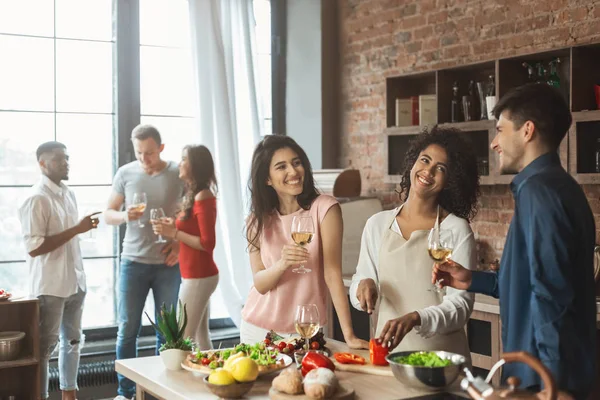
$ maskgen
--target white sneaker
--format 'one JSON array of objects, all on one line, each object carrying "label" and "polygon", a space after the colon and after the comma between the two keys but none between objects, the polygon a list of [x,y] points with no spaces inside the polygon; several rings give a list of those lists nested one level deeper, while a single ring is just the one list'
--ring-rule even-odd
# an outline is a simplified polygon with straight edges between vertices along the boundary
[{"label": "white sneaker", "polygon": [[114,400],[133,400],[121,395],[119,395],[115,397]]}]

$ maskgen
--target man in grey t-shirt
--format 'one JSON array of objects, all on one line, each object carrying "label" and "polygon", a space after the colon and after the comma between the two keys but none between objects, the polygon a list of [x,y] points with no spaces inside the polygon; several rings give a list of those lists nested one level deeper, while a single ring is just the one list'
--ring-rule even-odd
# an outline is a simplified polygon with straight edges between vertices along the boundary
[{"label": "man in grey t-shirt", "polygon": [[[167,216],[174,217],[178,210],[184,191],[183,183],[179,178],[179,171],[176,163],[162,160],[160,154],[164,148],[158,129],[149,125],[139,125],[132,132],[132,140],[137,160],[122,166],[116,173],[105,217],[107,223],[113,225],[127,224],[121,257],[118,284],[118,315],[117,360],[137,357],[137,342],[144,305],[150,289],[152,289],[155,306],[155,318],[163,302],[167,307],[176,306],[181,278],[178,263],[178,242],[171,242],[166,244],[156,243],[157,237],[153,232],[148,217],[151,209],[162,208]],[[135,383],[118,373],[119,388],[116,400],[131,399],[135,394]],[[147,203],[144,212],[133,206],[135,193],[146,193]],[[157,335],[157,353],[163,339]]]}]

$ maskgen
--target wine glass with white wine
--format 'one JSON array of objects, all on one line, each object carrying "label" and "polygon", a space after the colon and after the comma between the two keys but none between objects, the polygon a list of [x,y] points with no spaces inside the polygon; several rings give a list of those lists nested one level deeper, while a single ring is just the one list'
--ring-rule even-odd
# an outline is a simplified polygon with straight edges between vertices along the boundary
[{"label": "wine glass with white wine", "polygon": [[[430,257],[437,263],[443,263],[450,259],[454,248],[454,237],[452,231],[450,230],[439,229],[439,227],[434,227],[430,232],[428,238],[428,252]],[[443,289],[441,286],[442,279],[436,281],[435,285],[429,290],[438,293],[442,293]]]},{"label": "wine glass with white wine", "polygon": [[[301,246],[305,246],[311,242],[314,234],[314,227],[312,218],[309,216],[294,216],[292,221],[291,234],[292,238],[297,245]],[[307,268],[306,269],[304,265],[300,265],[299,267],[293,269],[292,272],[298,273],[302,274],[311,272],[311,269]]]},{"label": "wine glass with white wine", "polygon": [[[135,193],[133,197],[132,203],[129,207],[129,209],[134,209],[139,212],[144,213],[145,210],[147,205],[147,197],[145,192],[138,192],[140,193]],[[142,220],[141,216],[139,220],[138,218],[138,226],[140,227],[144,227],[145,225]]]},{"label": "wine glass with white wine", "polygon": [[315,304],[306,304],[302,305],[298,305],[296,310],[295,321],[294,319],[296,332],[305,340],[305,351],[309,351],[309,342],[312,337],[316,335],[320,327],[320,318],[318,309]]}]

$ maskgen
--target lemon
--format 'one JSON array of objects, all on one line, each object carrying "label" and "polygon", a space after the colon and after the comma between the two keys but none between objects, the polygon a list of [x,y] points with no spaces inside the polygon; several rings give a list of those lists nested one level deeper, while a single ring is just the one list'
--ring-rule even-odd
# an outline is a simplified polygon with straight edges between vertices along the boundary
[{"label": "lemon", "polygon": [[227,370],[230,370],[230,365],[238,358],[246,356],[246,354],[242,351],[239,352],[229,357],[224,363],[223,368]]},{"label": "lemon", "polygon": [[218,368],[211,373],[208,378],[208,382],[212,384],[219,385],[228,385],[236,383],[235,379],[230,372],[221,368]]},{"label": "lemon", "polygon": [[259,372],[258,367],[255,361],[248,357],[239,357],[230,364],[229,370],[234,379],[239,382],[248,382],[256,380]]}]

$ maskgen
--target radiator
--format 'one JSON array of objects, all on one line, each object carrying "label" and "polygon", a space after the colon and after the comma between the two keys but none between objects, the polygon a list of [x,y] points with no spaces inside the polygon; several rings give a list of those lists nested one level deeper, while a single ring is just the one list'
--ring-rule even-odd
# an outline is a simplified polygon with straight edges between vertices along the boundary
[{"label": "radiator", "polygon": [[[80,364],[78,375],[78,384],[79,388],[92,387],[115,384],[117,383],[117,376],[115,370],[115,363],[114,359],[109,361],[103,361]],[[49,371],[49,391],[51,392],[60,390],[59,385],[59,371],[57,367],[51,367]]]}]

